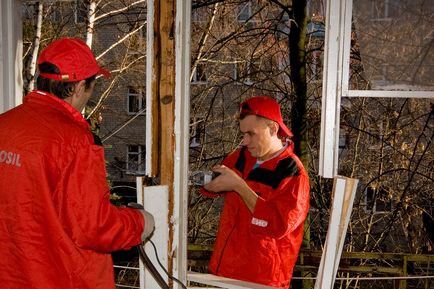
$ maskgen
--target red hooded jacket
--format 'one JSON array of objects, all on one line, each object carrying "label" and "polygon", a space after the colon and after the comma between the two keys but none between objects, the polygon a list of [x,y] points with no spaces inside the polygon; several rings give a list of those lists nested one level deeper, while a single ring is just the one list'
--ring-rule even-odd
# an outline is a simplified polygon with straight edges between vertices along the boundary
[{"label": "red hooded jacket", "polygon": [[[288,146],[280,155],[264,162],[258,167],[254,168],[256,160],[244,147],[239,149],[232,153],[224,160],[223,164],[232,169],[245,180],[248,184],[259,196],[252,214],[236,192],[229,192],[222,194],[225,200],[213,253],[208,268],[211,273],[222,276],[282,288],[288,288],[301,244],[303,236],[303,226],[309,207],[309,185],[308,176],[299,159],[294,155],[292,147]],[[209,196],[214,195],[202,189],[203,194]]]},{"label": "red hooded jacket", "polygon": [[77,110],[64,101],[44,92],[36,91],[26,96],[23,104],[5,113],[0,115],[0,281],[2,288],[68,289],[77,288],[82,289],[115,288],[113,266],[110,251],[129,248],[140,243],[144,222],[142,214],[134,209],[114,207],[109,201],[109,189],[107,184],[103,146],[96,145],[88,124]]}]

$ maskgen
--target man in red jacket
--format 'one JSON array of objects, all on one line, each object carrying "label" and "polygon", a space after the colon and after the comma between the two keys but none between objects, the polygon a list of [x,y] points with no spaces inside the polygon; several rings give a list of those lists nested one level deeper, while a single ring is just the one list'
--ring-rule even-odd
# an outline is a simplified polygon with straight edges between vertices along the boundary
[{"label": "man in red jacket", "polygon": [[243,138],[242,146],[227,156],[221,165],[212,169],[221,174],[203,188],[202,193],[208,196],[223,196],[225,200],[213,253],[208,268],[211,273],[226,277],[258,283],[280,288],[288,288],[303,236],[303,224],[309,209],[309,185],[308,176],[298,157],[294,155],[292,142],[288,139],[293,135],[283,122],[279,104],[270,97],[261,96],[251,98],[241,104],[239,123]]},{"label": "man in red jacket", "polygon": [[110,252],[121,249],[127,249],[140,243],[150,235],[154,227],[153,217],[147,212],[129,208],[120,208],[110,205],[103,148],[91,132],[88,124],[81,114],[94,89],[97,74],[109,76],[109,72],[100,67],[88,46],[82,40],[65,38],[52,42],[41,54],[38,60],[39,74],[37,81],[38,89],[29,93],[24,99],[24,103],[0,116],[0,283],[3,288],[67,289],[71,288],[115,288],[113,266]]}]

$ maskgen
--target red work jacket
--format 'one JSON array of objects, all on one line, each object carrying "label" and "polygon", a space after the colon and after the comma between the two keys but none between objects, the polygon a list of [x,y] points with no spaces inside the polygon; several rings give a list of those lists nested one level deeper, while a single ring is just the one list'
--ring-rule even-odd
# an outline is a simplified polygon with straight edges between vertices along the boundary
[{"label": "red work jacket", "polygon": [[26,96],[23,104],[5,113],[0,115],[0,283],[2,288],[66,289],[75,288],[80,289],[115,288],[113,266],[110,251],[129,248],[140,243],[144,224],[143,218],[140,212],[130,208],[118,208],[110,204],[103,148],[94,143],[94,138],[87,123],[78,111],[66,102],[44,92],[36,91]]},{"label": "red work jacket", "polygon": [[[228,192],[221,195],[225,197],[223,210],[221,214],[218,232],[212,256],[208,268],[211,273],[222,276],[282,288],[288,288],[303,236],[303,226],[309,207],[309,185],[308,176],[300,161],[293,153],[293,149],[290,146],[278,156],[265,162],[253,170],[256,160],[245,148],[241,148],[232,153],[224,160],[223,164],[232,169],[245,180],[248,184],[259,196],[252,214],[236,192]],[[209,192],[202,190],[203,194],[210,196]]]}]

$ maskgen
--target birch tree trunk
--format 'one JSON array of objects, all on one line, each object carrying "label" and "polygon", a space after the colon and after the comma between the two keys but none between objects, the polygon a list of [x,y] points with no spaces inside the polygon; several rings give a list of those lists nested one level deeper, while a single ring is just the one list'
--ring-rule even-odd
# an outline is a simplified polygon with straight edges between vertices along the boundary
[{"label": "birch tree trunk", "polygon": [[91,49],[92,45],[93,35],[95,19],[95,15],[96,7],[97,5],[95,1],[90,1],[88,8],[88,13],[87,18],[88,22],[87,24],[86,39],[86,43]]},{"label": "birch tree trunk", "polygon": [[35,3],[35,7],[36,11],[35,12],[37,17],[36,18],[37,20],[35,26],[36,33],[34,38],[31,59],[28,71],[29,71],[30,79],[28,83],[28,85],[25,89],[26,93],[30,91],[34,90],[35,84],[35,80],[36,66],[39,49],[41,36],[42,20],[43,9],[43,5],[42,1]]}]

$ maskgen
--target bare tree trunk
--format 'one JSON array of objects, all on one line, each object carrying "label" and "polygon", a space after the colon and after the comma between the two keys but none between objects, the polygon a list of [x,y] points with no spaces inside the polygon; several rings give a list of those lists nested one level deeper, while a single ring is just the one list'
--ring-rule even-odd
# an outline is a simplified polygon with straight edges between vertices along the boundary
[{"label": "bare tree trunk", "polygon": [[[294,134],[293,140],[295,147],[295,152],[300,158],[307,170],[309,163],[308,152],[308,143],[306,126],[307,122],[307,91],[306,68],[306,36],[307,16],[306,12],[307,0],[292,1],[292,18],[289,37],[289,47],[290,67],[292,82],[292,94],[295,95],[295,101],[292,106],[291,113],[291,127]],[[309,227],[310,219],[309,213],[305,220],[304,237],[302,248],[310,249],[310,231]],[[313,284],[312,280],[303,280],[302,284],[302,288],[313,288]],[[301,274],[308,274],[305,271]]]},{"label": "bare tree trunk", "polygon": [[308,167],[308,147],[306,126],[307,120],[307,92],[306,69],[306,52],[305,48],[306,42],[306,35],[307,17],[306,12],[307,0],[300,0],[298,1],[293,1],[292,12],[292,18],[295,22],[291,22],[290,34],[289,35],[290,62],[293,91],[295,98],[291,111],[292,123],[292,130],[294,134],[295,153],[299,156],[305,166]]},{"label": "bare tree trunk", "polygon": [[28,71],[29,71],[30,81],[29,79],[28,85],[25,89],[26,93],[30,91],[34,90],[35,84],[35,80],[36,66],[39,49],[41,36],[42,23],[43,5],[42,1],[38,2],[35,3],[35,4],[37,19],[35,26],[36,33],[34,39],[33,43],[33,47],[31,59]]}]

